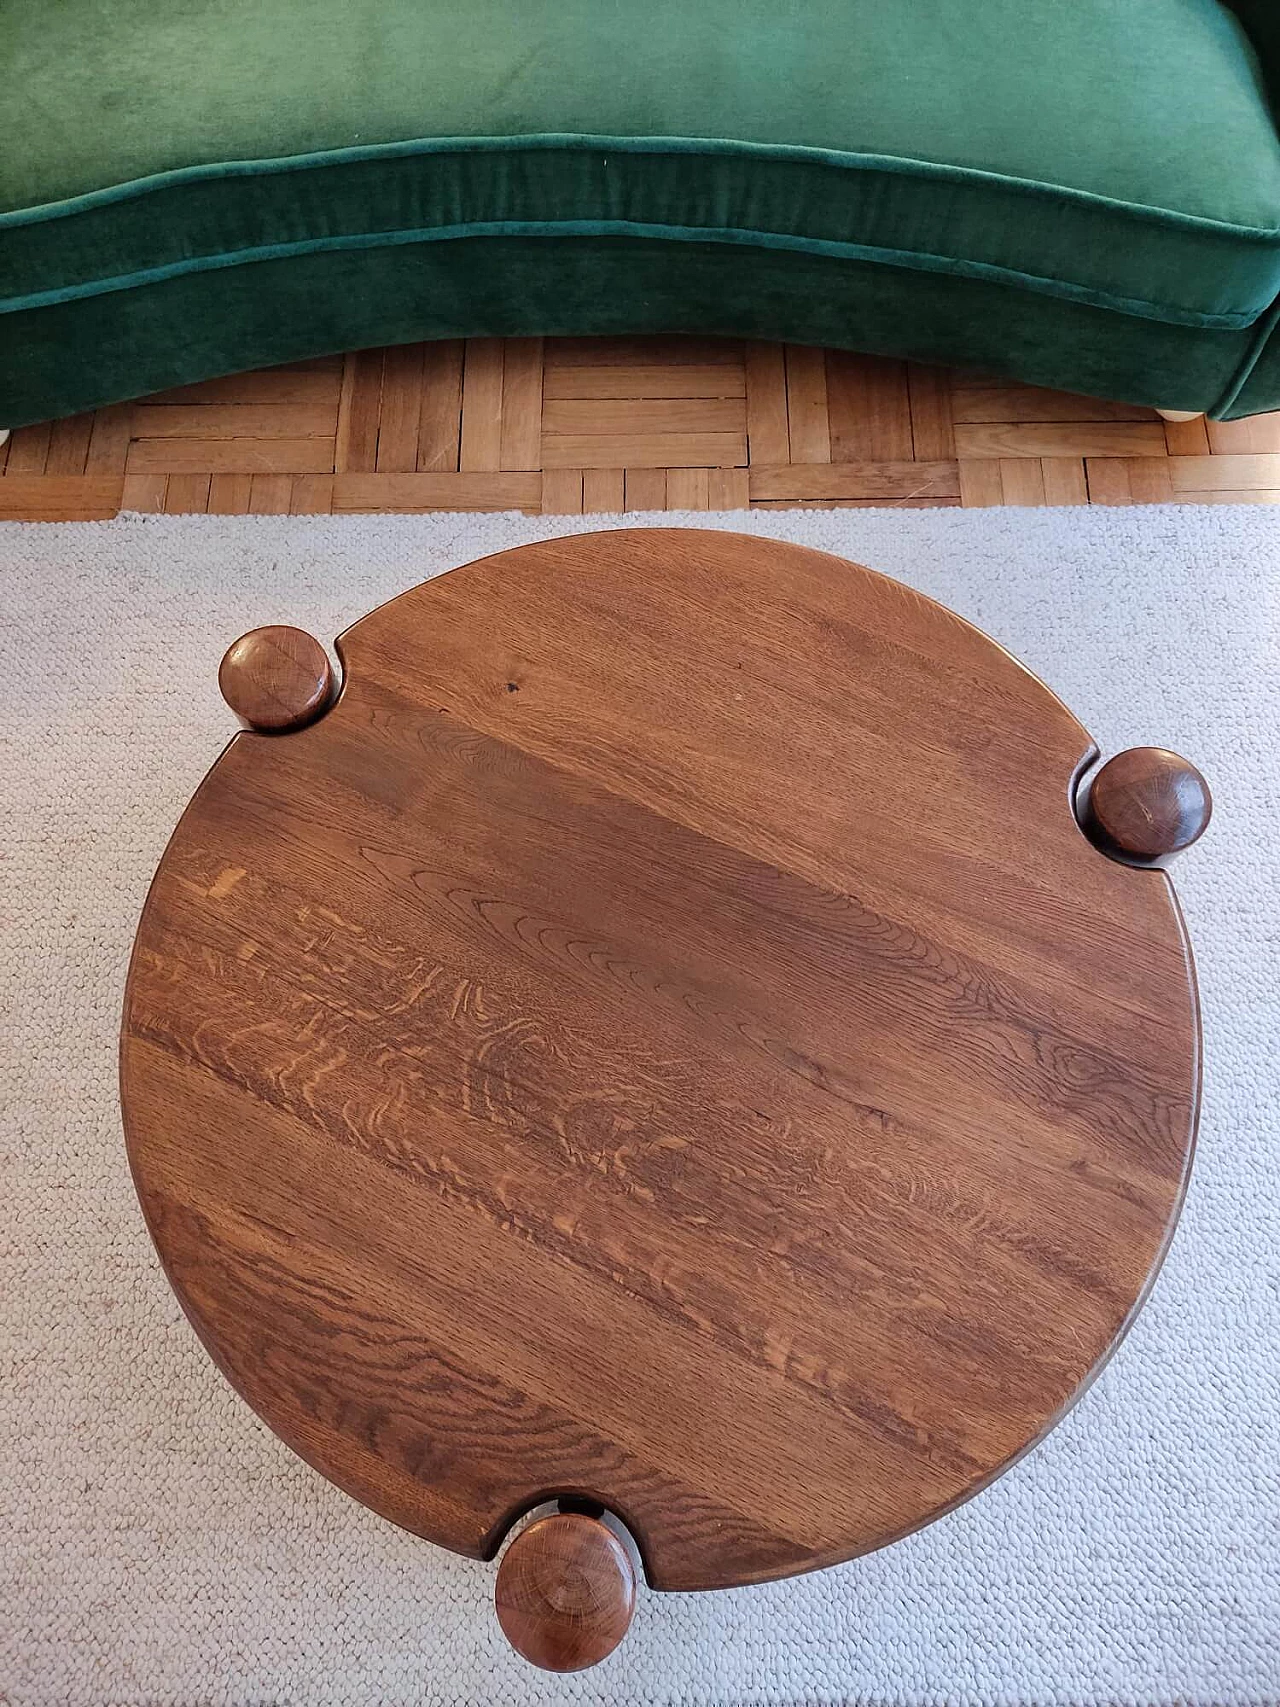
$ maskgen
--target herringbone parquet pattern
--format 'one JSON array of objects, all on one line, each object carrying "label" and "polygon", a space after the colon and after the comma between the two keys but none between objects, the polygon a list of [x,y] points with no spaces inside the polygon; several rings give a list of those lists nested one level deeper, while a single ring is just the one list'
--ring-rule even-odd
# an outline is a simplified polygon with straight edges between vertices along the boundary
[{"label": "herringbone parquet pattern", "polygon": [[1280,414],[1234,423],[1165,424],[1151,411],[891,360],[792,346],[671,338],[639,339],[481,339],[370,350],[226,378],[16,432],[0,453],[0,518],[94,519],[125,510],[231,513],[520,509],[547,512],[853,505],[895,506],[1280,501]]}]

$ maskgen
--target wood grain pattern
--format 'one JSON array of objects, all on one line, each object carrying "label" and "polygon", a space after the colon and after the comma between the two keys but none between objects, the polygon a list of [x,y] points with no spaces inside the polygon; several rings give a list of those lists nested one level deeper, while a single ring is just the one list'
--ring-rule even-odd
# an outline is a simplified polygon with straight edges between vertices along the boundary
[{"label": "wood grain pattern", "polygon": [[1046,501],[1042,459],[1037,457],[998,459],[1004,504],[1012,506],[1043,506]]},{"label": "wood grain pattern", "polygon": [[785,353],[781,345],[751,342],[746,345],[744,355],[744,376],[748,431],[749,459],[750,463],[783,464],[791,461]]},{"label": "wood grain pattern", "polygon": [[0,482],[0,520],[94,520],[111,518],[122,506],[125,483],[120,477],[81,477],[15,474],[8,471]]},{"label": "wood grain pattern", "polygon": [[537,470],[540,466],[540,443],[544,420],[543,377],[543,344],[540,338],[506,339],[504,357],[501,431],[501,467],[505,470]]},{"label": "wood grain pattern", "polygon": [[1165,451],[1164,426],[1156,417],[1143,421],[1113,421],[1058,424],[1044,423],[957,423],[954,430],[958,456],[965,458],[1015,458],[1078,455],[1090,458],[1121,457],[1161,454]]},{"label": "wood grain pattern", "polygon": [[[170,474],[167,480],[164,502],[164,514],[201,514],[207,512],[211,487],[211,476],[207,474]],[[251,476],[251,480],[258,481],[273,477]]]},{"label": "wood grain pattern", "polygon": [[247,473],[280,474],[331,472],[334,466],[333,441],[320,437],[296,439],[133,439],[127,452],[126,469],[129,474],[166,473]]},{"label": "wood grain pattern", "polygon": [[552,1495],[596,1500],[628,1524],[657,1588],[705,1588],[787,1575],[882,1545],[973,1494],[1054,1422],[1126,1327],[1158,1262],[1181,1198],[1195,1124],[1199,1036],[1189,956],[1166,875],[1109,861],[1078,833],[1068,802],[1093,743],[1063,705],[993,643],[943,608],[872,572],[793,546],[717,532],[640,529],[543,542],[472,565],[406,593],[340,637],[344,690],[331,711],[297,735],[235,738],[190,803],[149,894],[129,974],[121,1084],[130,1156],[147,1220],[184,1308],[231,1381],[296,1451],[382,1515],[460,1552],[489,1557],[515,1515]]},{"label": "wood grain pattern", "polygon": [[1192,763],[1167,749],[1142,747],[1127,750],[1108,761],[1095,775],[1089,788],[1085,828],[1103,848],[1138,861],[1167,861],[1196,842],[1208,826],[1212,813],[1212,798],[1206,779]]},{"label": "wood grain pattern", "polygon": [[211,475],[208,505],[208,514],[241,514],[249,512],[252,489],[252,476],[247,474],[216,474]]},{"label": "wood grain pattern", "polygon": [[[288,514],[291,510],[294,478],[286,475],[272,475],[254,474],[252,478],[249,509],[251,514]],[[170,476],[170,489],[176,477]]]},{"label": "wood grain pattern", "polygon": [[825,354],[822,350],[807,346],[792,345],[786,347],[786,391],[791,461],[798,464],[828,463],[832,458],[828,391]]},{"label": "wood grain pattern", "polygon": [[386,510],[407,513],[432,510],[465,511],[537,510],[542,494],[542,478],[538,473],[464,472],[457,473],[373,474],[339,474],[332,477],[330,499],[332,512],[367,512]]},{"label": "wood grain pattern", "polygon": [[492,472],[501,468],[504,345],[500,338],[481,338],[467,342],[463,377],[460,468],[465,471]]},{"label": "wood grain pattern", "polygon": [[417,466],[421,472],[453,472],[459,470],[464,343],[460,340],[446,340],[425,346]]},{"label": "wood grain pattern", "polygon": [[385,356],[376,453],[376,469],[380,472],[411,472],[417,469],[423,387],[424,345],[412,344],[388,349]]},{"label": "wood grain pattern", "polygon": [[111,406],[100,410],[92,417],[92,426],[85,471],[89,475],[123,475],[129,445],[132,434],[133,405],[124,404]]},{"label": "wood grain pattern", "polygon": [[51,476],[80,476],[86,473],[87,458],[94,418],[88,414],[63,419],[52,423],[47,457],[44,472]]},{"label": "wood grain pattern", "polygon": [[956,455],[954,433],[951,376],[945,369],[919,364],[907,364],[907,383],[914,459],[925,461],[953,459]]},{"label": "wood grain pattern", "polygon": [[917,497],[960,498],[959,470],[956,462],[928,463],[909,461],[894,463],[861,462],[856,464],[790,464],[777,467],[752,467],[747,471],[752,500],[833,501],[844,498],[872,498],[890,500]]},{"label": "wood grain pattern", "polygon": [[1085,505],[1090,501],[1084,461],[1078,457],[1046,457],[1040,459],[1041,473],[1045,491],[1045,501],[1050,505]]},{"label": "wood grain pattern", "polygon": [[[156,513],[164,511],[169,476],[165,474],[135,474],[124,476],[118,507],[121,512]],[[244,512],[247,512],[250,486],[250,476],[233,477],[244,482]],[[233,478],[214,476],[211,485],[220,478]],[[0,503],[4,495],[0,494]]]},{"label": "wood grain pattern", "polygon": [[[501,474],[524,475],[517,507],[548,513],[581,513],[583,470],[631,470],[646,507],[672,508],[706,482],[712,508],[848,505],[1273,502],[1280,487],[1280,413],[1232,423],[1162,422],[1149,409],[879,357],[731,340],[656,338],[454,340],[358,352],[188,386],[63,422],[19,429],[0,451],[0,513],[52,519],[113,513],[121,493],[103,510],[102,487],[67,483],[128,472],[127,506],[165,507],[164,479],[175,477],[172,502],[186,505],[210,475],[209,512],[238,514],[269,501],[294,513],[329,512],[337,472],[343,510],[502,509],[513,503]],[[430,489],[402,483],[412,473],[468,478],[437,502]],[[2,482],[15,474],[48,487],[6,495]]]},{"label": "wood grain pattern", "polygon": [[730,465],[747,462],[745,434],[709,432],[693,433],[675,431],[647,433],[552,433],[543,435],[541,454],[542,468],[549,470],[566,467],[607,467],[626,466],[676,469]]},{"label": "wood grain pattern", "polygon": [[297,628],[276,625],[257,628],[236,640],[221,660],[218,679],[224,699],[244,725],[253,730],[276,733],[295,730],[314,720],[328,707],[334,692],[334,675],[327,655],[321,643]]},{"label": "wood grain pattern", "polygon": [[[347,355],[343,364],[333,455],[327,467],[340,472],[364,472],[375,470],[386,351],[375,349],[353,352]],[[300,472],[291,467],[284,472]]]},{"label": "wood grain pattern", "polygon": [[882,462],[911,461],[914,457],[911,402],[905,363],[884,358],[865,357],[832,351],[826,357],[827,393],[831,461],[842,463],[863,461]]},{"label": "wood grain pattern", "polygon": [[6,477],[12,477],[16,475],[37,476],[46,474],[53,423],[46,422],[13,430],[7,448]]},{"label": "wood grain pattern", "polygon": [[636,1599],[635,1571],[623,1544],[599,1519],[579,1513],[562,1512],[537,1519],[514,1539],[502,1559],[494,1592],[500,1627],[518,1653],[538,1667],[561,1673],[583,1670],[600,1662],[617,1647],[630,1626]]}]

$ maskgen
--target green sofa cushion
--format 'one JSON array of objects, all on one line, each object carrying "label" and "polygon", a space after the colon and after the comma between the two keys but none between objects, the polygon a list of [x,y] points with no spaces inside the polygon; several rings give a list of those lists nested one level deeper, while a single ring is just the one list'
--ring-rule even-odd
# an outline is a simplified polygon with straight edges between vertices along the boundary
[{"label": "green sofa cushion", "polygon": [[1280,148],[1256,61],[1234,16],[1213,0],[649,0],[199,0],[7,0],[0,52],[0,308],[13,312],[128,288],[196,271],[319,251],[477,236],[628,236],[786,248],[1007,283],[1164,322],[1223,329],[1247,326],[1280,294]]}]

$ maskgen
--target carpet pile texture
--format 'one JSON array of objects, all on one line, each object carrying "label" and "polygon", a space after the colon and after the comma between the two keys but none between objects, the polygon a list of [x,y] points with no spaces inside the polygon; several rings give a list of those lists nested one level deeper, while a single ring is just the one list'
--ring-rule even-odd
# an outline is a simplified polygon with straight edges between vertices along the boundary
[{"label": "carpet pile texture", "polygon": [[492,551],[619,518],[125,518],[106,524],[0,527],[0,1580],[0,1701],[15,1704],[488,1703],[623,1702],[665,1707],[1103,1704],[1257,1707],[1280,1700],[1280,523],[1266,508],[849,512],[639,518],[773,534],[869,563],[948,603],[1004,643],[1066,699],[1107,753],[1145,740],[1178,748],[1203,766],[1217,797],[1213,828],[1175,871],[1198,964],[1206,1035],[1200,1151],[1182,1225],[1148,1307],[1102,1378],[1043,1445],[974,1502],[889,1550],[828,1572],[754,1589],[698,1596],[644,1594],[630,1639],[598,1670],[565,1680],[530,1671],[507,1650],[491,1611],[492,1567],[455,1558],[381,1522],[295,1459],[228,1388],[198,1345],[158,1269],[129,1183],[117,1106],[116,1033],[130,943],[150,876],[182,808],[232,730],[215,683],[221,650],[247,627],[290,621],[326,638],[407,585]]}]

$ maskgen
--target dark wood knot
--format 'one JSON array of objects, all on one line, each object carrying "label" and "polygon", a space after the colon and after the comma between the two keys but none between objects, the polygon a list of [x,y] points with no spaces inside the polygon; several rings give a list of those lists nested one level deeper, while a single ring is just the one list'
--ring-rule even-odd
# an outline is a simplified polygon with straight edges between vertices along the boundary
[{"label": "dark wood knot", "polygon": [[219,669],[219,686],[225,700],[246,727],[261,732],[281,733],[301,728],[317,719],[331,704],[335,688],[334,672],[323,646],[310,635],[294,627],[276,625],[258,628],[243,635],[226,651]]},{"label": "dark wood knot", "polygon": [[513,1539],[503,1556],[496,1579],[495,1598],[499,1623],[515,1650],[533,1664],[549,1671],[572,1672],[597,1664],[616,1648],[630,1626],[636,1599],[636,1575],[627,1548],[604,1522],[582,1513],[561,1511],[536,1520]]},{"label": "dark wood knot", "polygon": [[1169,750],[1138,746],[1118,754],[1098,770],[1089,789],[1082,826],[1097,846],[1115,857],[1145,863],[1164,863],[1194,843],[1209,825],[1213,802],[1206,779],[1192,763]]}]

